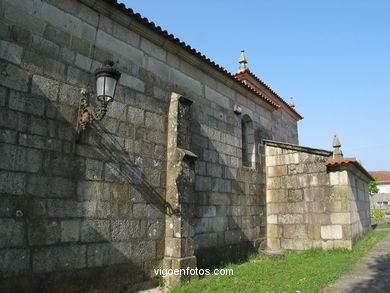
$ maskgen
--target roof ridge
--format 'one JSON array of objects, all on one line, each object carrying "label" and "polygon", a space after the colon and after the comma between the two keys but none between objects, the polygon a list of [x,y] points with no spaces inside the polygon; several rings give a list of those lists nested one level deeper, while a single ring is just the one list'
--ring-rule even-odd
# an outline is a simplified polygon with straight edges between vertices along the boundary
[{"label": "roof ridge", "polygon": [[296,114],[302,119],[303,117],[293,108],[279,95],[262,80],[257,76],[249,69],[246,69],[245,71],[234,73],[235,76],[241,75],[245,73],[248,73],[263,85],[272,93],[278,98],[280,99],[282,103],[283,103],[287,106]]}]

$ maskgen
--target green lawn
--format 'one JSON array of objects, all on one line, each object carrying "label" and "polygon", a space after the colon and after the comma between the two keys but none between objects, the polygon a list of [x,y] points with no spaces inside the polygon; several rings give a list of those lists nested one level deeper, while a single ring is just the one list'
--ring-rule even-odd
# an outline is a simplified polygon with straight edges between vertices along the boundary
[{"label": "green lawn", "polygon": [[374,228],[376,229],[381,228],[390,228],[390,224],[384,224],[382,225],[378,225]]},{"label": "green lawn", "polygon": [[317,292],[331,282],[337,279],[340,275],[351,267],[359,259],[363,256],[378,242],[386,236],[388,232],[376,232],[370,231],[365,238],[358,242],[352,251],[341,249],[337,249],[325,251],[315,249],[302,252],[292,252],[285,255],[280,259],[269,260],[259,255],[254,255],[250,257],[249,261],[239,264],[229,264],[223,267],[234,269],[234,276],[210,276],[198,279],[171,290],[170,293],[199,292],[298,292]]}]

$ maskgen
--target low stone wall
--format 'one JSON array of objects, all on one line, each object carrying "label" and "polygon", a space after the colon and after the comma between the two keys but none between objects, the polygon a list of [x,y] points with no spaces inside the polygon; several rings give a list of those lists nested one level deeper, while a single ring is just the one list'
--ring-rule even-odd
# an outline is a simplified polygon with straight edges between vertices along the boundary
[{"label": "low stone wall", "polygon": [[358,169],[351,166],[329,168],[326,164],[332,152],[283,143],[266,141],[267,189],[267,245],[269,250],[301,250],[313,248],[331,249],[340,247],[345,248],[351,248],[355,241],[364,234],[370,225],[369,214],[369,196],[366,188],[368,180]]},{"label": "low stone wall", "polygon": [[371,225],[379,225],[390,224],[390,217],[387,217],[383,218],[371,218]]}]

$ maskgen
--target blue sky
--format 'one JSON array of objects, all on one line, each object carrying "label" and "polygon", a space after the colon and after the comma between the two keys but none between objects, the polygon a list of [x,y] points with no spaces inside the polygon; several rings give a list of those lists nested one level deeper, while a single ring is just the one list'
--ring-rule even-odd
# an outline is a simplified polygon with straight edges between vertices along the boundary
[{"label": "blue sky", "polygon": [[319,148],[331,149],[333,134],[337,134],[341,140],[344,156],[355,156],[369,170],[390,170],[390,134],[390,1],[384,0],[365,1],[361,0],[294,1],[288,0],[260,0],[235,1],[229,0],[199,1],[159,1],[155,0],[131,1],[123,1],[126,5],[190,45],[230,71],[236,72],[240,50],[245,49],[249,68],[259,77],[287,101],[293,95],[297,111],[306,118],[299,122],[299,144]]}]

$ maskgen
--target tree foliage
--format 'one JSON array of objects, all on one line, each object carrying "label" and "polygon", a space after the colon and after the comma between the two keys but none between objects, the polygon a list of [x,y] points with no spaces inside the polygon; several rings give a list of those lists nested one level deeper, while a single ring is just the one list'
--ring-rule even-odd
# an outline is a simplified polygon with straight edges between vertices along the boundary
[{"label": "tree foliage", "polygon": [[379,191],[379,188],[377,186],[379,183],[374,176],[374,180],[369,182],[368,187],[370,194],[372,197],[375,193],[376,195]]}]

